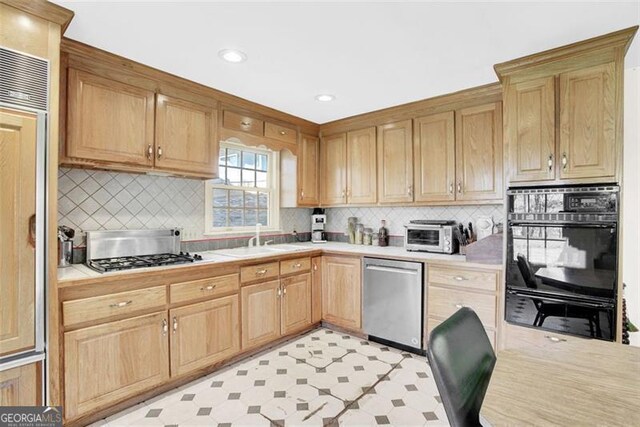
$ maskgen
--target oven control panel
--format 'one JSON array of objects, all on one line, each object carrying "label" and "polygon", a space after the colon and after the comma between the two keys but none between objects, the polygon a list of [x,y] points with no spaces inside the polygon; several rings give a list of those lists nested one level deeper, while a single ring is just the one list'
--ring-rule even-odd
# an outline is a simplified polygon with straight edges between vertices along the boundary
[{"label": "oven control panel", "polygon": [[564,210],[568,212],[617,212],[617,199],[614,194],[600,193],[592,193],[590,194],[567,194],[565,197],[565,203]]}]

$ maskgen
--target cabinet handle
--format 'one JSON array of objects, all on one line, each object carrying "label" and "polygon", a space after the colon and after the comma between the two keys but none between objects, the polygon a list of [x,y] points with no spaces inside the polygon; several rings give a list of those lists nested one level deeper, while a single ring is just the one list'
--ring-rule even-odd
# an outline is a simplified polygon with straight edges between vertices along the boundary
[{"label": "cabinet handle", "polygon": [[209,285],[205,287],[201,287],[200,290],[203,291],[210,291],[216,288],[217,285]]},{"label": "cabinet handle", "polygon": [[453,278],[457,281],[461,281],[468,280],[465,277],[461,276],[454,276]]},{"label": "cabinet handle", "polygon": [[157,149],[157,158],[160,159],[163,154],[162,148],[159,146]]},{"label": "cabinet handle", "polygon": [[113,303],[109,305],[109,307],[114,308],[119,308],[127,306],[131,304],[132,304],[132,300],[127,300],[129,301],[125,301],[117,303]]},{"label": "cabinet handle", "polygon": [[277,298],[280,298],[282,294],[282,292],[281,288],[278,288],[277,293]]},{"label": "cabinet handle", "polygon": [[342,198],[345,198],[346,194],[346,189],[343,189],[341,195]]},{"label": "cabinet handle", "polygon": [[548,171],[551,172],[553,168],[553,156],[551,153],[548,157]]},{"label": "cabinet handle", "polygon": [[174,316],[173,319],[173,325],[172,330],[173,328],[173,333],[177,333],[178,323],[177,317]]},{"label": "cabinet handle", "polygon": [[298,263],[292,265],[292,268],[299,268],[301,267],[301,263],[298,262]]},{"label": "cabinet handle", "polygon": [[452,194],[453,194],[454,189],[453,188],[453,183],[450,183],[449,186],[449,193]]},{"label": "cabinet handle", "polygon": [[163,319],[162,324],[162,332],[163,336],[167,336],[166,335],[168,331],[168,324],[167,319]]},{"label": "cabinet handle", "polygon": [[305,191],[301,190],[300,195],[301,198],[304,198],[304,192]]},{"label": "cabinet handle", "polygon": [[246,127],[250,126],[252,124],[249,122],[243,121],[239,124],[241,124],[241,126]]},{"label": "cabinet handle", "polygon": [[283,288],[283,296],[286,295],[286,288]]},{"label": "cabinet handle", "polygon": [[408,196],[412,196],[412,185],[409,185],[407,191]]},{"label": "cabinet handle", "polygon": [[317,264],[314,263],[313,266],[313,270],[316,271],[318,270]]},{"label": "cabinet handle", "polygon": [[458,193],[462,193],[462,185],[460,181],[459,183],[458,181],[457,188]]},{"label": "cabinet handle", "polygon": [[564,342],[568,341],[567,340],[563,338],[559,338],[555,336],[546,335],[545,338],[554,343]]},{"label": "cabinet handle", "polygon": [[280,135],[286,135],[286,132],[282,130],[278,133],[280,133]]},{"label": "cabinet handle", "polygon": [[562,166],[563,170],[566,170],[567,164],[567,155],[568,154],[564,153],[562,155]]},{"label": "cabinet handle", "polygon": [[266,274],[267,272],[266,268],[261,270],[257,270],[255,274],[259,276],[262,275]]},{"label": "cabinet handle", "polygon": [[149,144],[146,150],[146,156],[148,160],[151,160],[153,155],[153,148],[151,144]]},{"label": "cabinet handle", "polygon": [[29,217],[28,222],[28,242],[30,246],[34,249],[35,249],[36,243],[36,214],[34,214]]}]

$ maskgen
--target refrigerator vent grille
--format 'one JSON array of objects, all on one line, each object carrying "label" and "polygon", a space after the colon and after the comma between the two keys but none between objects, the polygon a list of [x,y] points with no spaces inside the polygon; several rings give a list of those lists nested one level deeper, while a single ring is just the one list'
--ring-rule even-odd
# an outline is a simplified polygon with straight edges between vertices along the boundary
[{"label": "refrigerator vent grille", "polygon": [[0,47],[0,103],[3,103],[47,112],[48,107],[48,85],[49,61]]}]

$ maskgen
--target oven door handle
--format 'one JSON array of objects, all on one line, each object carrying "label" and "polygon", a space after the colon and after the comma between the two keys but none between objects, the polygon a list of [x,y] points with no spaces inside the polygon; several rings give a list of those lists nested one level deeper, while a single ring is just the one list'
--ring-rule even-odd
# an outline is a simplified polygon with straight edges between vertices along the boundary
[{"label": "oven door handle", "polygon": [[550,297],[545,295],[537,294],[533,294],[521,292],[511,289],[507,289],[507,293],[518,296],[527,298],[531,298],[542,299],[546,301],[555,302],[571,305],[577,305],[590,307],[597,308],[609,309],[614,307],[614,305],[610,303],[585,302],[581,301],[574,301],[557,297]]},{"label": "oven door handle", "polygon": [[537,222],[515,221],[508,221],[508,227],[517,226],[542,227],[556,227],[569,226],[572,228],[617,228],[617,223],[613,222],[599,223],[580,223],[560,221],[556,222],[552,221],[546,222]]}]

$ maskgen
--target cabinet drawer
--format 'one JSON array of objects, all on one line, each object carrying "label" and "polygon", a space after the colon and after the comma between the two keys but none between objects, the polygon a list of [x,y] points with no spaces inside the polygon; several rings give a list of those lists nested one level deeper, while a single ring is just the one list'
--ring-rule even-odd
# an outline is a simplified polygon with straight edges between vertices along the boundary
[{"label": "cabinet drawer", "polygon": [[504,323],[503,326],[503,349],[523,349],[547,352],[553,349],[559,349],[566,348],[566,343],[586,342],[586,338],[577,337],[533,328]]},{"label": "cabinet drawer", "polygon": [[294,273],[305,272],[310,270],[311,263],[309,257],[302,257],[304,258],[299,258],[283,261],[280,262],[280,274],[283,275]]},{"label": "cabinet drawer", "polygon": [[224,111],[223,116],[223,127],[228,129],[241,131],[258,136],[263,136],[264,132],[264,122],[261,120],[253,118],[249,116],[228,111]]},{"label": "cabinet drawer", "polygon": [[435,286],[430,284],[428,290],[428,316],[434,316],[443,319],[447,318],[464,306],[472,308],[476,313],[484,325],[491,328],[495,328],[496,324],[496,296],[485,294]]},{"label": "cabinet drawer", "polygon": [[158,286],[156,287],[136,290],[82,299],[63,302],[63,322],[65,326],[88,322],[123,314],[128,314],[142,310],[165,306],[166,302],[166,290],[165,286]]},{"label": "cabinet drawer", "polygon": [[462,288],[475,289],[491,291],[496,291],[498,279],[498,272],[494,271],[484,271],[455,268],[450,268],[438,266],[428,266],[428,282],[462,287]]},{"label": "cabinet drawer", "polygon": [[[429,317],[427,321],[427,327],[428,335],[430,335],[432,330],[444,321],[444,320]],[[494,350],[496,350],[496,330],[492,329],[485,328],[485,331]]]},{"label": "cabinet drawer", "polygon": [[170,287],[170,300],[172,304],[179,303],[202,298],[216,296],[236,291],[239,289],[239,274],[228,275],[198,280],[173,284]]},{"label": "cabinet drawer", "polygon": [[273,262],[271,263],[267,263],[244,267],[241,268],[240,277],[242,283],[265,279],[273,278],[279,275],[279,262]]},{"label": "cabinet drawer", "polygon": [[273,139],[279,140],[286,143],[295,144],[297,143],[297,134],[296,130],[286,127],[267,122],[265,124],[265,137]]}]

